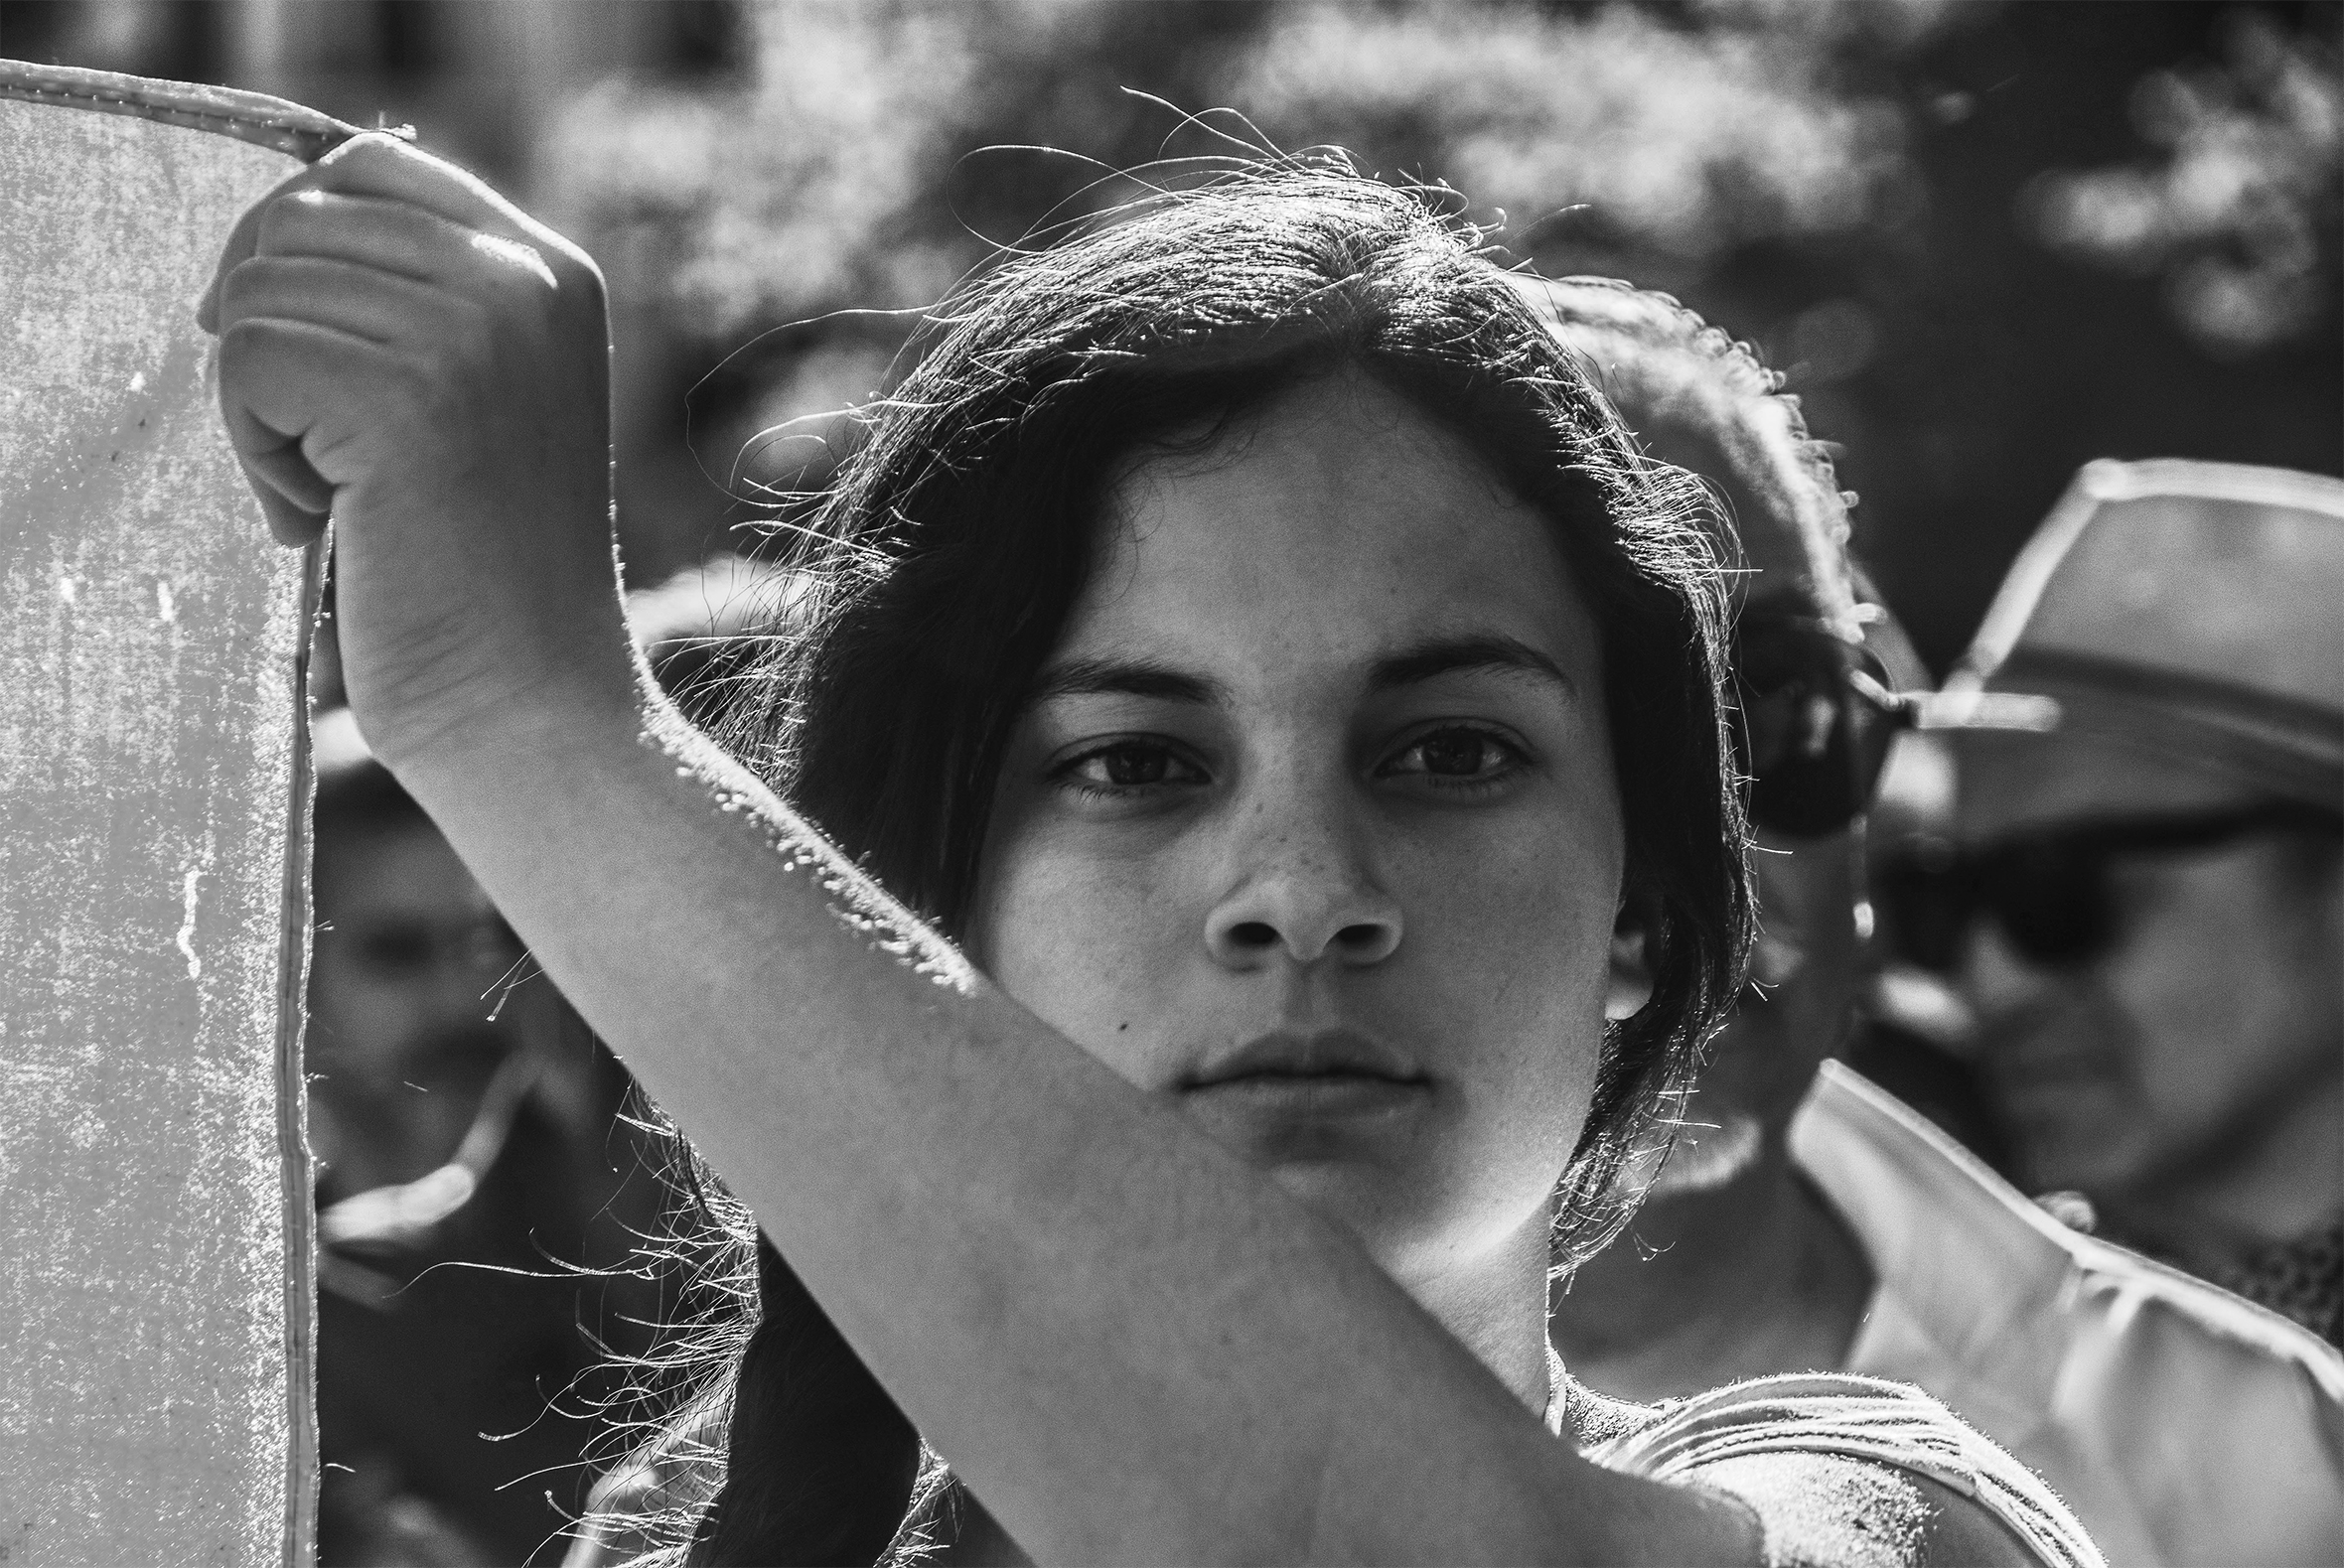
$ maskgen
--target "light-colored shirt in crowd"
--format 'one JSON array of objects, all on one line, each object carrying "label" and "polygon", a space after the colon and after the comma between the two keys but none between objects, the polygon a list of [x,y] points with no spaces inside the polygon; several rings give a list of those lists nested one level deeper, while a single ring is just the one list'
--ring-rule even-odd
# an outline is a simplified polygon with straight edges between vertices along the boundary
[{"label": "light-colored shirt in crowd", "polygon": [[2110,1563],[2125,1568],[2198,1568],[2202,1565],[2333,1565],[2344,1561],[2344,1355],[2292,1323],[2182,1273],[2064,1226],[1910,1108],[1838,1064],[1827,1062],[1790,1131],[1793,1157],[1846,1222],[1868,1256],[1878,1283],[1843,1369],[1919,1385],[2039,1473],[2079,1515]]}]

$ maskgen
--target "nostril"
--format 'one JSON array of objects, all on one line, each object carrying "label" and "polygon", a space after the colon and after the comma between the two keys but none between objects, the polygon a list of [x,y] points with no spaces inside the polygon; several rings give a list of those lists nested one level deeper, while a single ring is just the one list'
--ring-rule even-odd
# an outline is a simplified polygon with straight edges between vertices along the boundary
[{"label": "nostril", "polygon": [[1338,948],[1355,954],[1380,950],[1388,944],[1391,938],[1391,929],[1387,925],[1364,923],[1344,927],[1337,932],[1335,943]]},{"label": "nostril", "polygon": [[1229,932],[1230,939],[1240,948],[1260,949],[1276,945],[1279,939],[1276,931],[1269,924],[1258,922],[1248,922],[1236,925]]}]

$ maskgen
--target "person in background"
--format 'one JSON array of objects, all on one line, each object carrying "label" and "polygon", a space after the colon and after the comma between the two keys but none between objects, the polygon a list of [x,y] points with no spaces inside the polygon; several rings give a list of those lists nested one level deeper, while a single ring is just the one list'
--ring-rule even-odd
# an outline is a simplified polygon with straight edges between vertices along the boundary
[{"label": "person in background", "polygon": [[328,708],[312,726],[319,786],[314,818],[316,930],[306,1045],[319,1218],[321,1564],[510,1564],[531,1559],[576,1509],[587,1460],[617,1391],[605,1348],[630,1344],[631,1319],[654,1315],[620,1272],[658,1185],[639,1173],[620,1114],[628,1079],[529,963],[518,941],[425,814],[366,751],[347,708]]},{"label": "person in background", "polygon": [[[716,1562],[838,1561],[946,1519],[911,1507],[929,1435],[973,1498],[952,1542],[996,1560],[1214,1559],[2100,1562],[2090,1539],[2041,1485],[1925,1395],[1864,1379],[1796,1378],[1612,1425],[1558,1374],[1542,1322],[1559,1188],[1577,1147],[1624,1150],[1647,1039],[1693,1051],[1738,977],[1749,903],[1718,654],[1724,583],[1700,533],[1657,505],[1685,486],[1650,469],[1461,225],[1332,159],[1238,174],[1000,269],[901,387],[825,522],[826,616],[742,730],[841,845],[834,848],[652,691],[611,597],[603,298],[585,257],[457,172],[387,137],[360,137],[319,161],[239,225],[202,319],[221,334],[223,411],[287,540],[334,509],[358,710],[379,747],[587,1016],[618,1043],[797,1266],[894,1422],[881,1463],[835,1465],[836,1406],[806,1410],[792,1325],[758,1324],[737,1366],[726,1480],[704,1537]],[[879,890],[878,876],[964,927],[1004,991]],[[815,1474],[859,1469],[869,1504],[847,1519],[805,1520]],[[334,287],[281,260],[288,234],[322,216]],[[1075,825],[1083,822],[1178,825],[1136,854]],[[1546,514],[1509,485],[1612,485]],[[1615,1159],[1566,1189],[1599,1223]],[[1245,1158],[1353,1207],[1322,1214]],[[1340,1021],[1400,1019],[1402,1048]],[[1392,895],[1361,856],[1399,850]],[[1521,435],[1499,467],[1463,443]]]},{"label": "person in background", "polygon": [[1704,477],[1727,502],[1752,571],[1734,643],[1753,795],[1762,930],[1749,984],[1699,1079],[1677,1144],[1628,1235],[1556,1284],[1549,1332],[1573,1374],[1606,1393],[1652,1401],[1766,1372],[1851,1370],[1920,1384],[2041,1473],[2076,1510],[2114,1564],[2329,1563],[2344,1532],[2344,1361],[2310,1336],[2205,1285],[2059,1224],[1915,1112],[1837,1063],[1865,978],[1861,814],[1892,724],[1866,645],[1891,628],[1856,598],[1843,504],[1827,457],[1755,356],[1660,295],[1578,279],[1527,284],[1652,453]]},{"label": "person in background", "polygon": [[2089,465],[2013,568],[1938,709],[1953,768],[1951,839],[1902,857],[1887,884],[1909,946],[1952,975],[1978,1021],[1978,1060],[2019,1180],[2130,1245],[2221,1284],[2344,1345],[2344,482],[2276,471],[2180,461]]},{"label": "person in background", "polygon": [[[644,1287],[663,1229],[662,1137],[624,1110],[631,1079],[552,988],[431,820],[372,757],[342,696],[331,617],[314,646],[313,683],[324,701],[313,722],[316,936],[309,1002],[309,1119],[321,1219],[322,1563],[500,1564],[556,1556],[548,1541],[578,1510],[580,1473],[608,1449],[654,1327],[684,1310]],[[758,563],[724,555],[629,596],[628,622],[659,680],[685,706],[713,699],[740,662],[743,620],[769,611],[788,580]]]}]

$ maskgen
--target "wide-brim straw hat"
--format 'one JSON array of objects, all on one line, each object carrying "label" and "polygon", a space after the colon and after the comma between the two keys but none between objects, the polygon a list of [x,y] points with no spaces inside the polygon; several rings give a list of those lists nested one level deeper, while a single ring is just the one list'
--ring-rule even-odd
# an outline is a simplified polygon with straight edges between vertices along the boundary
[{"label": "wide-brim straw hat", "polygon": [[2101,461],[2086,466],[2013,565],[1960,667],[1925,710],[1924,727],[1944,733],[1957,762],[1956,829],[1975,841],[2075,820],[2183,812],[2260,798],[2285,798],[2344,810],[2344,481],[2274,469],[2172,460]]}]

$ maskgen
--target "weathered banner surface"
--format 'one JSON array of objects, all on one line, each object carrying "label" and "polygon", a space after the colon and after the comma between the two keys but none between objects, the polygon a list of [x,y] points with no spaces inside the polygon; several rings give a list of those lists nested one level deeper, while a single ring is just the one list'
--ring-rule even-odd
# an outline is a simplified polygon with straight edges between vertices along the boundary
[{"label": "weathered banner surface", "polygon": [[307,939],[297,656],[306,595],[302,560],[272,546],[212,410],[209,344],[193,315],[222,238],[245,206],[347,132],[323,116],[248,95],[0,62],[0,1557],[10,1564],[306,1561],[315,1476],[309,1407],[310,1242],[298,1053],[299,979]]}]

